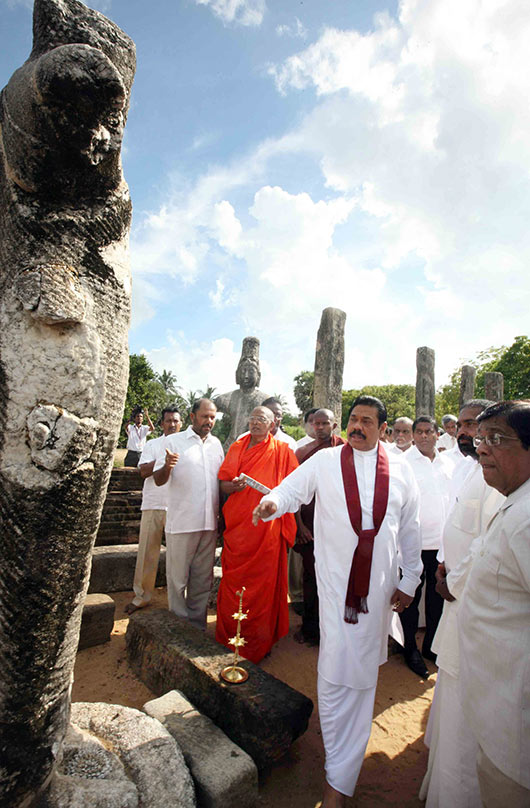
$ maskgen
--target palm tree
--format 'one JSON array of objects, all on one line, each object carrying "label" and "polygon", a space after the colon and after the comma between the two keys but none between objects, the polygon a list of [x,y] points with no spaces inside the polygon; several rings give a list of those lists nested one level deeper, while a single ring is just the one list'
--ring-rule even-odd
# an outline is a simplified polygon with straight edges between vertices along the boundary
[{"label": "palm tree", "polygon": [[158,380],[162,385],[166,393],[171,394],[175,394],[179,388],[176,383],[177,379],[174,373],[167,370],[163,370],[158,376]]}]

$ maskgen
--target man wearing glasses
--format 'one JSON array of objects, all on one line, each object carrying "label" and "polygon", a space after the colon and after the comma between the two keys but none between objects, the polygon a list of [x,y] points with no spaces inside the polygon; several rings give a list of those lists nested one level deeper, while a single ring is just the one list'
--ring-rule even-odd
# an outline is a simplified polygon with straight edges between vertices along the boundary
[{"label": "man wearing glasses", "polygon": [[473,561],[462,597],[458,618],[461,665],[461,692],[463,712],[478,743],[477,770],[482,801],[485,808],[520,808],[530,805],[530,674],[529,664],[530,644],[530,401],[506,401],[490,405],[477,417],[478,433],[474,441],[485,481],[507,498],[491,521],[485,534],[473,545]]}]

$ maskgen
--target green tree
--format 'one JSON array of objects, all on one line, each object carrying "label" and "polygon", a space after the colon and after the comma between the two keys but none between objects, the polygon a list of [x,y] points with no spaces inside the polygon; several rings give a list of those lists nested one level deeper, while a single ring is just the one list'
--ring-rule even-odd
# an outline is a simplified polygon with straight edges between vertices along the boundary
[{"label": "green tree", "polygon": [[391,424],[395,421],[397,417],[404,416],[414,418],[415,412],[415,389],[413,385],[396,385],[391,384],[380,386],[366,386],[358,390],[344,390],[342,396],[342,429],[344,430],[347,424],[349,411],[353,402],[358,395],[370,395],[379,398],[385,405],[387,409],[388,419],[388,423]]},{"label": "green tree", "polygon": [[179,389],[176,383],[177,381],[176,377],[172,371],[164,370],[158,375],[158,379],[164,388],[164,389],[168,395],[175,395]]},{"label": "green tree", "polygon": [[129,358],[129,378],[123,417],[122,428],[120,435],[120,445],[124,445],[126,438],[125,427],[131,416],[132,409],[137,406],[148,409],[151,419],[155,425],[160,411],[166,403],[167,395],[165,390],[153,368],[144,355],[131,354]]},{"label": "green tree", "polygon": [[294,397],[297,406],[303,414],[313,407],[313,398],[314,372],[305,370],[294,377]]}]

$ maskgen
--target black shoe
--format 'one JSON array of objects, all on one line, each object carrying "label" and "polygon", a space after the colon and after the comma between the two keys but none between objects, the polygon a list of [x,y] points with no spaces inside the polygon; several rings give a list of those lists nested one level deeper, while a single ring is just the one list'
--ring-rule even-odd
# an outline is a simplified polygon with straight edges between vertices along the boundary
[{"label": "black shoe", "polygon": [[411,651],[405,651],[405,662],[410,669],[421,678],[426,679],[429,674],[422,656],[418,650],[415,649]]},{"label": "black shoe", "polygon": [[422,650],[422,655],[424,659],[428,659],[434,663],[436,663],[437,655],[433,652],[430,650],[428,651]]},{"label": "black shoe", "polygon": [[298,601],[294,602],[290,602],[293,609],[298,616],[303,616],[304,610],[304,605],[303,601],[300,602]]}]

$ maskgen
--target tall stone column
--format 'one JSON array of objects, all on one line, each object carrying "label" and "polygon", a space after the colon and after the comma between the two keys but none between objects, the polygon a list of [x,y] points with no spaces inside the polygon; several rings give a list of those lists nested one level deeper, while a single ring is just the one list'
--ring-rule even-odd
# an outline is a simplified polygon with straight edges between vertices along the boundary
[{"label": "tall stone column", "polygon": [[485,398],[495,402],[504,400],[504,383],[503,374],[499,372],[486,372],[484,375],[484,380]]},{"label": "tall stone column", "polygon": [[342,393],[345,352],[344,335],[346,312],[335,308],[329,307],[323,310],[316,343],[313,400],[314,407],[331,409],[334,413],[339,433],[342,414]]},{"label": "tall stone column", "polygon": [[434,350],[428,347],[418,347],[416,354],[416,366],[417,370],[416,381],[415,407],[416,417],[423,415],[434,417],[435,403],[435,354]]},{"label": "tall stone column", "polygon": [[459,409],[461,409],[465,402],[472,400],[475,395],[475,390],[476,368],[471,365],[463,365],[461,371],[460,385],[459,402]]},{"label": "tall stone column", "polygon": [[0,476],[0,642],[0,804],[12,808],[33,806],[50,783],[69,720],[71,681],[93,548],[121,421],[127,385],[131,279],[127,252],[132,205],[122,171],[120,152],[135,67],[135,44],[113,23],[76,0],[34,0],[33,49],[26,63],[16,71],[0,96]]}]

